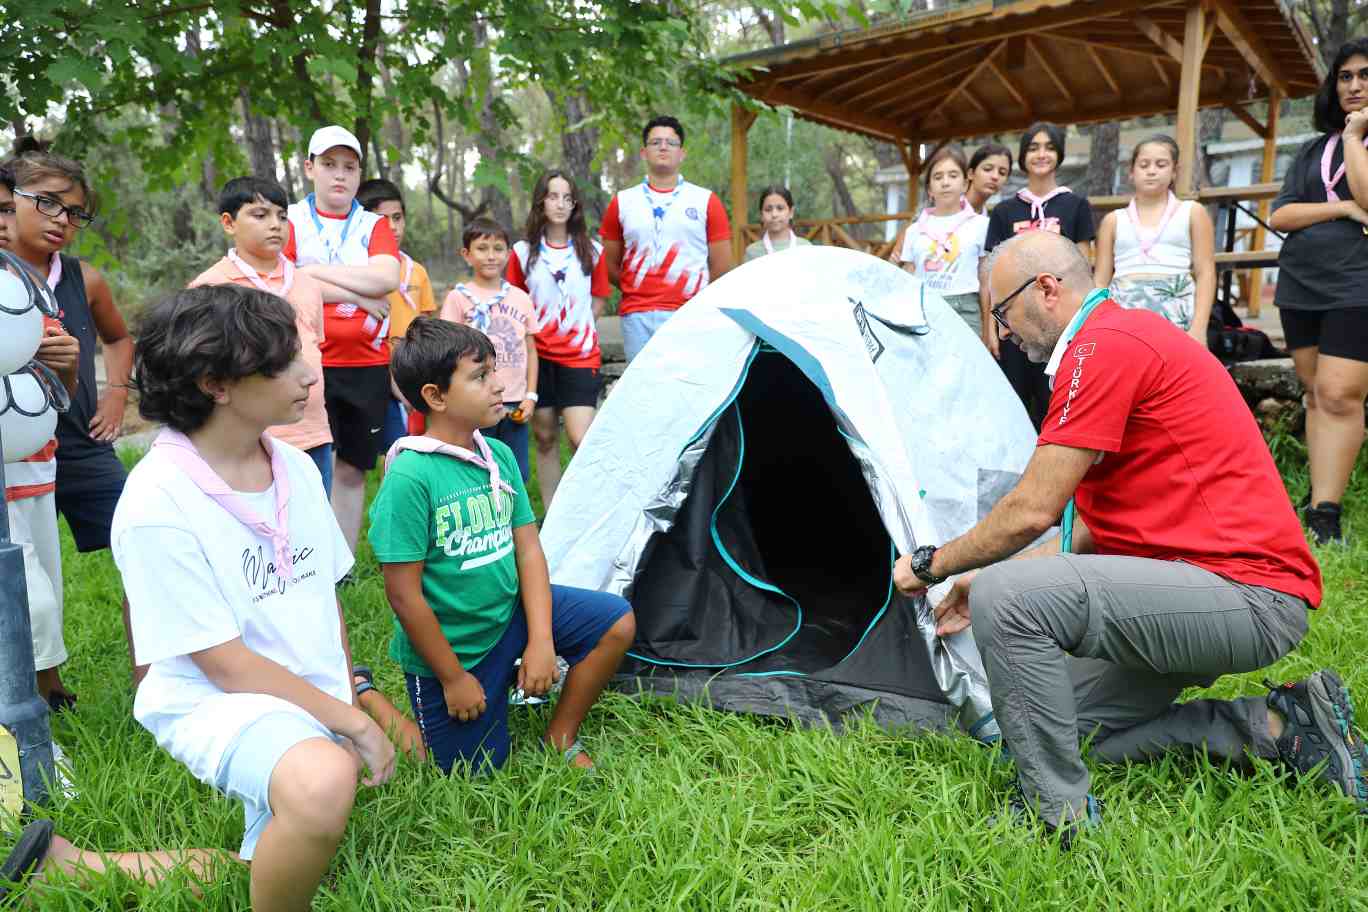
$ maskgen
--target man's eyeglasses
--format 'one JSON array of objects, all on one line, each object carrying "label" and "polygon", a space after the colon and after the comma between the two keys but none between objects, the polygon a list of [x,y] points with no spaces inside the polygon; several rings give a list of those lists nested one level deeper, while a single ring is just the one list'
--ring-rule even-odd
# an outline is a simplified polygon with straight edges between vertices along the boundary
[{"label": "man's eyeglasses", "polygon": [[[1004,329],[1011,333],[1011,328],[1005,317],[1005,313],[1014,299],[1037,282],[1041,278],[1040,274],[1029,279],[1004,299],[995,307],[990,310],[990,314],[999,325]],[[1063,282],[1062,278],[1058,276],[1052,276],[1058,282]]]},{"label": "man's eyeglasses", "polygon": [[645,143],[646,147],[653,148],[679,148],[682,144],[679,140],[667,138],[654,138],[649,140]]},{"label": "man's eyeglasses", "polygon": [[66,205],[54,198],[37,194],[16,188],[12,193],[32,200],[36,209],[42,214],[54,218],[58,218],[65,214],[69,223],[78,228],[85,228],[94,221],[95,216],[81,208]]}]

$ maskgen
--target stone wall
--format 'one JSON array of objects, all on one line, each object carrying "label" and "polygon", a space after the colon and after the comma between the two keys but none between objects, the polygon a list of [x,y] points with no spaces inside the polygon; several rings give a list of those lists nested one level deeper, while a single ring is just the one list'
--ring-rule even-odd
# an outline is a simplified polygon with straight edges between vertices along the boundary
[{"label": "stone wall", "polygon": [[1244,398],[1262,425],[1266,427],[1290,420],[1292,429],[1299,432],[1304,428],[1305,412],[1302,401],[1303,386],[1297,377],[1290,357],[1237,363],[1231,367],[1231,374]]}]

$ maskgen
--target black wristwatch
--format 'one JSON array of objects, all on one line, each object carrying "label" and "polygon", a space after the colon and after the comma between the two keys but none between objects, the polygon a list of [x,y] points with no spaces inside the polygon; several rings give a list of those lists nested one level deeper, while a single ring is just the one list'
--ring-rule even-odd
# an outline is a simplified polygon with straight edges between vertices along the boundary
[{"label": "black wristwatch", "polygon": [[930,585],[938,584],[944,581],[946,577],[935,576],[932,570],[932,562],[938,547],[929,545],[918,547],[912,552],[910,564],[912,572],[921,580]]}]

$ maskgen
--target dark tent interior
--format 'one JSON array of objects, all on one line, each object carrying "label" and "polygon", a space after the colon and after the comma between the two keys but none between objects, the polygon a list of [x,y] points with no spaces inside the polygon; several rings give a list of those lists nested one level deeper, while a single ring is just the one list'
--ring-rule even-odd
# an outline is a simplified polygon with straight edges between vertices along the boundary
[{"label": "dark tent interior", "polygon": [[693,477],[687,500],[670,531],[652,539],[631,597],[637,614],[638,631],[636,673],[647,673],[652,666],[720,671],[811,673],[831,668],[851,653],[890,598],[892,548],[858,465],[819,390],[784,356],[767,348],[756,355],[735,402],[723,412]]}]

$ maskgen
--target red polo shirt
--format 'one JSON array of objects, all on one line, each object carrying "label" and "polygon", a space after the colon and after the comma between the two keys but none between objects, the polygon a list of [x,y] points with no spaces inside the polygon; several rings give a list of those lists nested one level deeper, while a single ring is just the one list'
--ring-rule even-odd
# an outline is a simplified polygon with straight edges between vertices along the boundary
[{"label": "red polo shirt", "polygon": [[1097,307],[1063,353],[1039,442],[1102,451],[1102,459],[1090,468],[1074,495],[1078,514],[1091,532],[1098,553],[1183,561],[1243,584],[1261,586],[1305,599],[1315,608],[1323,596],[1320,572],[1255,419],[1222,364],[1183,332],[1153,312],[1124,309],[1108,300]]}]

